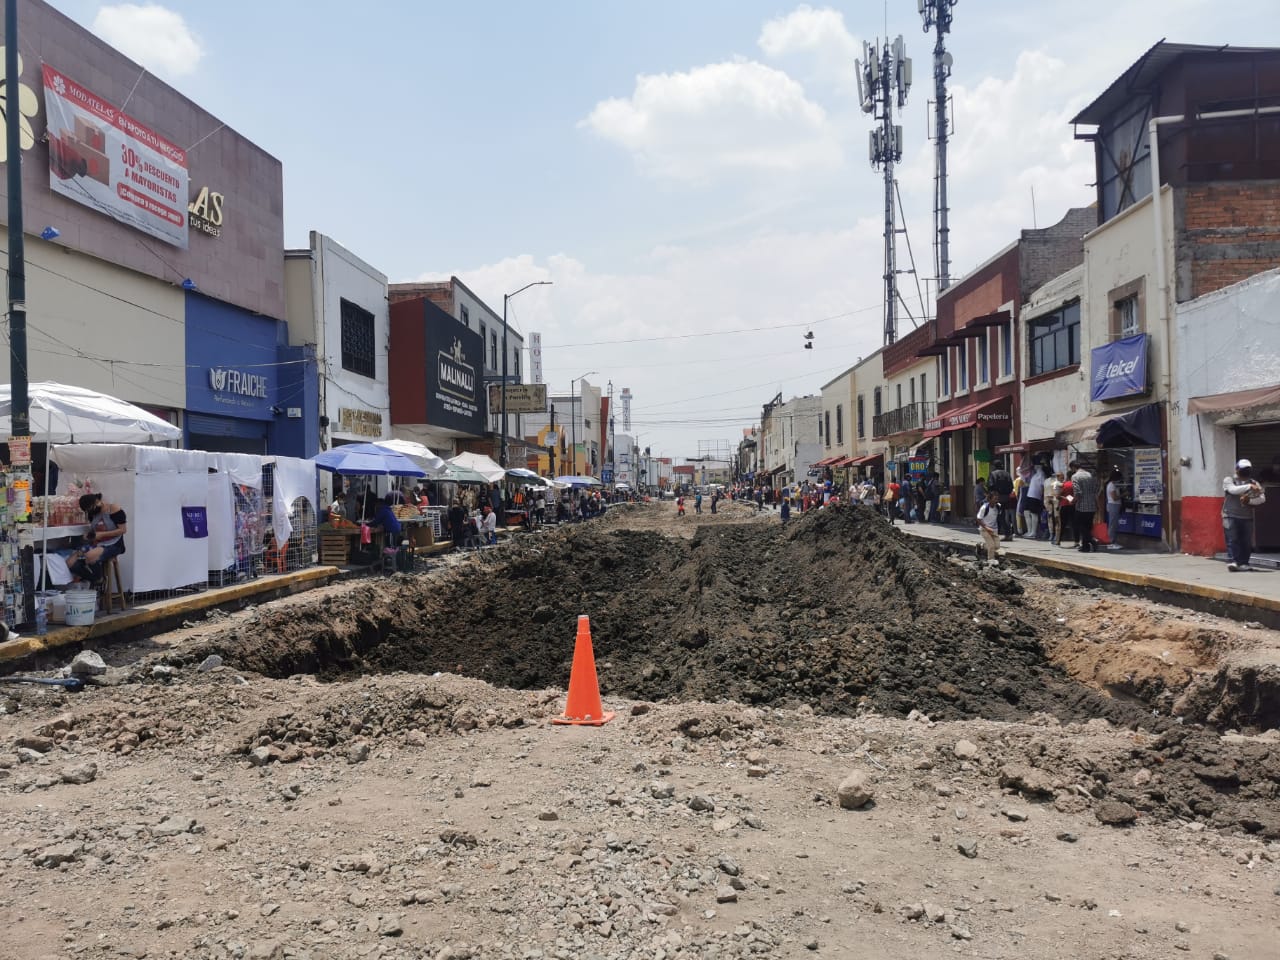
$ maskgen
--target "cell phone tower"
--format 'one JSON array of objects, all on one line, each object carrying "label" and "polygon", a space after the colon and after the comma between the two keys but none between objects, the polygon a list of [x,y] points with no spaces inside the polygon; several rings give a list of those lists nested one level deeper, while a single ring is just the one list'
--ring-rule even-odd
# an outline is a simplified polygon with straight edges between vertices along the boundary
[{"label": "cell phone tower", "polygon": [[949,230],[948,221],[947,144],[951,134],[950,101],[947,92],[947,81],[951,74],[953,57],[945,48],[945,35],[950,32],[953,16],[953,8],[959,0],[919,0],[919,11],[923,19],[924,31],[935,30],[934,65],[935,98],[933,103],[934,115],[934,128],[931,136],[935,143],[934,246],[936,273],[939,291],[946,290],[950,284]]},{"label": "cell phone tower", "polygon": [[887,39],[879,45],[864,43],[864,56],[856,65],[862,110],[879,121],[879,128],[871,130],[869,156],[872,166],[883,169],[885,190],[884,265],[884,342],[887,346],[897,340],[897,314],[896,215],[894,165],[901,160],[903,139],[902,126],[893,123],[895,105],[899,110],[905,106],[911,82],[911,60],[906,57],[903,39],[900,34],[891,44]]}]

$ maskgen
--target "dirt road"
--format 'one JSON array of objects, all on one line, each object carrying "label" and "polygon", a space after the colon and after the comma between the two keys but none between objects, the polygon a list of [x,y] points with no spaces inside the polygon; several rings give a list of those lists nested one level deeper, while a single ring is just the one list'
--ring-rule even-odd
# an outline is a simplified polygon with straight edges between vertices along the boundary
[{"label": "dirt road", "polygon": [[[1270,687],[1243,674],[1271,669],[1276,633],[959,563],[923,551],[863,511],[824,511],[788,525],[733,504],[678,524],[669,505],[621,510],[597,524],[542,534],[450,562],[426,577],[343,583],[102,654],[111,665],[100,685],[73,697],[43,688],[5,695],[0,723],[0,956],[241,958],[1020,957],[1077,958],[1270,957],[1280,929],[1280,736],[1264,722]],[[603,694],[618,718],[602,728],[552,727],[563,705],[577,613],[590,613]]]}]

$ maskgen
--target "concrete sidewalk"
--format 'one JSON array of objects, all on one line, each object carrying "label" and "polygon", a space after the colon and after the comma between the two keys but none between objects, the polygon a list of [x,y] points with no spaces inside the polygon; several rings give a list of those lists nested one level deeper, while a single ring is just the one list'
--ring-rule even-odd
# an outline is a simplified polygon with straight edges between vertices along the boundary
[{"label": "concrete sidewalk", "polygon": [[[1104,548],[1090,553],[1080,553],[1072,546],[1056,546],[1049,542],[1018,538],[1001,544],[1001,555],[1044,569],[1100,583],[1124,586],[1163,600],[1233,617],[1259,621],[1280,628],[1280,572],[1259,570],[1232,573],[1222,561],[1188,555],[1127,550],[1109,551]],[[938,524],[897,522],[896,528],[916,538],[951,544],[969,553],[981,540],[976,530]]]}]

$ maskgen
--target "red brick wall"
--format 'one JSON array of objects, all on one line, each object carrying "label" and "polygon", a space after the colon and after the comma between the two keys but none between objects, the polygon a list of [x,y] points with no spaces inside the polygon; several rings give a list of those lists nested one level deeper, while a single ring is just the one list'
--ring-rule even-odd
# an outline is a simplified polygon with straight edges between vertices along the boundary
[{"label": "red brick wall", "polygon": [[1183,302],[1223,288],[1261,272],[1280,266],[1280,181],[1239,181],[1196,184],[1179,190],[1175,198],[1178,245],[1177,300]]}]

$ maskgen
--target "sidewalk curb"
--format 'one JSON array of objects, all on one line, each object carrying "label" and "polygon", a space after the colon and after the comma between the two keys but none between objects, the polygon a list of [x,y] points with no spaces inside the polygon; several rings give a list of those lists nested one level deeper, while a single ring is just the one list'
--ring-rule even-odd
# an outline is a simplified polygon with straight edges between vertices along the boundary
[{"label": "sidewalk curb", "polygon": [[332,566],[315,566],[294,572],[194,594],[188,597],[130,608],[122,613],[83,627],[59,627],[45,636],[23,636],[17,640],[0,644],[0,667],[5,667],[27,658],[47,653],[65,647],[78,647],[89,641],[94,641],[155,627],[168,621],[184,619],[194,613],[201,613],[225,606],[233,606],[260,595],[284,595],[325,585],[341,575],[339,568]]},{"label": "sidewalk curb", "polygon": [[[1018,563],[1085,581],[1094,586],[1117,591],[1122,588],[1139,592],[1146,598],[1244,621],[1257,621],[1268,627],[1280,629],[1280,598],[1268,597],[1205,584],[1193,583],[1158,575],[1137,573],[1092,565],[1079,561],[1004,550],[1004,561]],[[972,548],[954,540],[923,535],[905,530],[916,542],[930,544],[945,551],[955,550],[967,554],[972,552]]]}]

